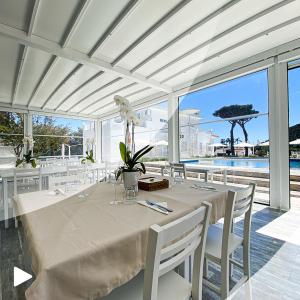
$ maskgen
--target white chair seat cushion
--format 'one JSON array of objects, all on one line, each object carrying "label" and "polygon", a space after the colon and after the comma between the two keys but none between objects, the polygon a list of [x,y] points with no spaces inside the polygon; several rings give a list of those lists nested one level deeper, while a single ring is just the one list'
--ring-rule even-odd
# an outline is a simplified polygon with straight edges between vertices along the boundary
[{"label": "white chair seat cushion", "polygon": [[[222,238],[223,232],[222,228],[219,227],[215,225],[210,225],[208,229],[207,239],[206,244],[205,255],[208,257],[217,258],[221,260],[222,244]],[[242,245],[243,241],[243,239],[233,233],[231,233],[229,239],[229,254],[233,252],[238,246]]]},{"label": "white chair seat cushion", "polygon": [[[174,271],[171,271],[166,274],[160,277],[158,283],[158,295],[157,300],[189,300],[191,296],[191,290],[192,288],[190,283]],[[98,300],[143,300],[143,291],[144,273],[140,272],[137,276],[130,281],[124,285],[114,290],[108,295]]]}]

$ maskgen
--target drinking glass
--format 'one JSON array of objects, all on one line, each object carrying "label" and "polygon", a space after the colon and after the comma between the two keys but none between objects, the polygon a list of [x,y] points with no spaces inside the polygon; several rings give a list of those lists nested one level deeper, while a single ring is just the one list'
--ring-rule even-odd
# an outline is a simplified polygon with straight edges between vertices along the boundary
[{"label": "drinking glass", "polygon": [[109,174],[109,180],[108,182],[112,184],[114,189],[114,200],[110,202],[111,205],[115,205],[119,204],[120,201],[117,200],[117,190],[116,186],[118,182],[117,183],[116,174]]},{"label": "drinking glass", "polygon": [[133,185],[132,187],[129,187],[125,188],[124,203],[129,204],[134,204],[136,199],[136,189]]}]

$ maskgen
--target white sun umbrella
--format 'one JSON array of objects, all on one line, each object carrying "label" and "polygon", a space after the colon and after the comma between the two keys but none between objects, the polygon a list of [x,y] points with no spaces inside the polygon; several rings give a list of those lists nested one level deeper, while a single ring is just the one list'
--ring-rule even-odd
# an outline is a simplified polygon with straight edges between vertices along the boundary
[{"label": "white sun umbrella", "polygon": [[259,146],[269,146],[269,141],[264,142],[257,145]]},{"label": "white sun umbrella", "polygon": [[255,145],[245,142],[241,142],[243,143],[239,143],[233,146],[236,148],[247,148],[245,147],[249,148],[252,148],[252,153],[254,153],[254,147]]},{"label": "white sun umbrella", "polygon": [[207,145],[210,147],[225,147],[223,148],[227,147],[227,145],[220,143],[215,143]]},{"label": "white sun umbrella", "polygon": [[168,146],[168,142],[164,140],[160,140],[160,141],[154,143],[154,145],[158,146],[162,145],[160,146]]},{"label": "white sun umbrella", "polygon": [[292,145],[300,145],[300,139],[296,139],[296,140],[290,142],[289,144]]},{"label": "white sun umbrella", "polygon": [[250,148],[255,146],[255,145],[245,142],[241,142],[243,143],[239,143],[235,145],[234,146],[234,147],[239,148],[241,148],[250,147]]}]

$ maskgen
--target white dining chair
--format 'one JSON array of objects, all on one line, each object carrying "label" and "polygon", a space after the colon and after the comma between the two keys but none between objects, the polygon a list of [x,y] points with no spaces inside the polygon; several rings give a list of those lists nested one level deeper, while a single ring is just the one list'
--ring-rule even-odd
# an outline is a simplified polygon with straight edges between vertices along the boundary
[{"label": "white dining chair", "polygon": [[177,174],[178,172],[179,176],[183,176],[185,180],[187,177],[186,172],[186,168],[184,163],[170,163],[170,173],[172,177],[174,177],[176,172]]},{"label": "white dining chair", "polygon": [[[211,209],[211,204],[204,203],[202,207],[190,213],[183,217],[163,226],[155,225],[151,226],[148,235],[148,241],[145,272],[141,272],[136,277],[126,284],[112,291],[112,293],[100,299],[103,300],[176,300],[200,300],[202,297],[202,278],[204,254],[208,224],[210,219]],[[192,284],[173,270],[184,262],[184,261],[193,256],[193,264]]]},{"label": "white dining chair", "polygon": [[[207,286],[221,296],[221,299],[225,299],[250,278],[250,234],[252,211],[253,202],[255,190],[255,184],[251,183],[248,188],[237,191],[229,191],[225,207],[225,215],[223,228],[216,225],[210,225],[208,231],[205,255],[203,284]],[[208,271],[208,261],[218,264],[221,268],[221,286],[218,286],[207,279]],[[231,274],[231,269],[234,265],[238,267],[244,272],[242,278],[235,283],[234,287],[230,291],[229,282]],[[233,231],[234,219],[244,216],[244,220],[243,237],[236,235]],[[235,250],[242,245],[243,248],[243,263],[241,264],[235,260],[233,255]]]},{"label": "white dining chair", "polygon": [[17,229],[18,225],[18,221],[16,213],[16,203],[18,195],[19,194],[40,190],[41,182],[41,169],[39,168],[32,168],[28,169],[24,168],[15,168],[13,174],[13,201],[12,205],[13,215],[15,222],[15,226]]}]

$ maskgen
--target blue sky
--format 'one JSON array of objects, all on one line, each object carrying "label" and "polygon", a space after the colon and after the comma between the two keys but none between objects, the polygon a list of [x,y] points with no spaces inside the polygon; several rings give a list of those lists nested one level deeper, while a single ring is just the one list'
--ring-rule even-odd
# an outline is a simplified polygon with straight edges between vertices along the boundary
[{"label": "blue sky", "polygon": [[[268,90],[267,71],[261,71],[245,76],[220,84],[195,92],[181,98],[180,105],[180,110],[191,108],[196,108],[200,110],[201,122],[220,120],[220,118],[213,116],[213,113],[221,107],[236,104],[252,104],[254,109],[262,113],[268,113]],[[268,124],[266,116],[262,116],[252,120],[245,125],[249,135],[249,141],[252,143],[268,140]],[[216,140],[218,141],[222,138],[228,138],[231,125],[227,122],[220,123],[212,123],[199,125],[206,130],[213,130],[220,138]],[[236,126],[234,134],[236,139],[238,136],[243,142],[244,136],[239,126]]]},{"label": "blue sky", "polygon": [[300,123],[300,68],[294,68],[296,69],[291,69],[289,72],[289,122],[290,126]]}]

